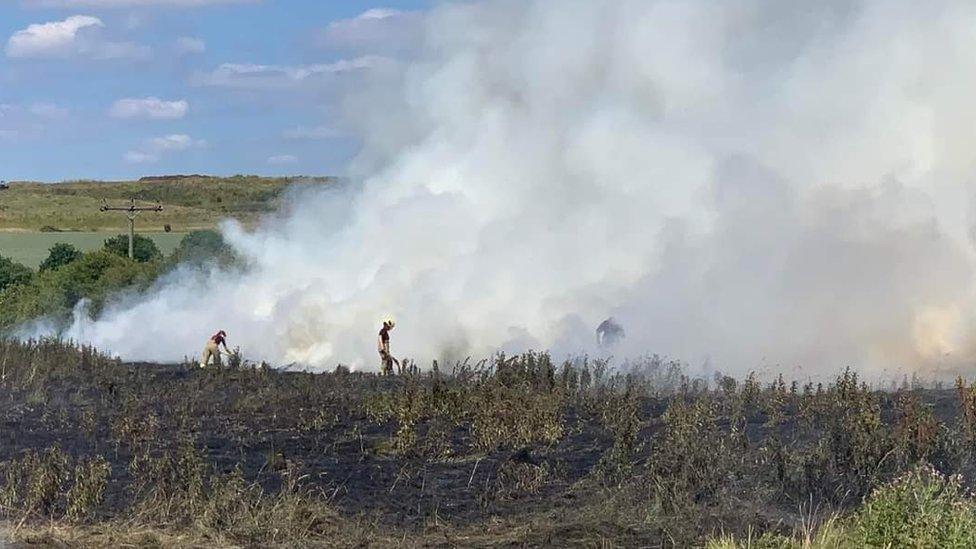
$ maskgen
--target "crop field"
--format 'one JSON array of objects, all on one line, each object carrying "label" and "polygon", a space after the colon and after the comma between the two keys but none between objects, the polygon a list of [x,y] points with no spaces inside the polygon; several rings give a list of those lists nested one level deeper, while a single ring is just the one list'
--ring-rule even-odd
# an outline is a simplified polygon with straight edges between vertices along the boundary
[{"label": "crop field", "polygon": [[[123,233],[107,232],[23,232],[19,231],[9,232],[0,231],[0,256],[6,257],[35,269],[48,255],[48,251],[54,244],[61,243],[70,244],[82,251],[88,251],[100,249],[104,244],[104,240]],[[169,254],[174,250],[185,235],[181,233],[150,232],[146,233],[141,232],[137,234],[151,238],[163,254]]]},{"label": "crop field", "polygon": [[29,543],[110,546],[397,546],[478,547],[500,546],[675,547],[971,547],[976,541],[976,514],[969,492],[976,454],[976,390],[960,379],[954,387],[922,387],[914,382],[892,391],[873,390],[850,371],[823,385],[717,377],[708,380],[687,378],[679,365],[651,358],[609,369],[605,363],[581,360],[557,365],[546,354],[530,354],[420,371],[410,363],[405,374],[388,377],[342,371],[320,374],[279,371],[233,358],[226,368],[201,370],[193,365],[130,364],[50,340],[38,343],[0,342],[0,508],[9,538]]}]

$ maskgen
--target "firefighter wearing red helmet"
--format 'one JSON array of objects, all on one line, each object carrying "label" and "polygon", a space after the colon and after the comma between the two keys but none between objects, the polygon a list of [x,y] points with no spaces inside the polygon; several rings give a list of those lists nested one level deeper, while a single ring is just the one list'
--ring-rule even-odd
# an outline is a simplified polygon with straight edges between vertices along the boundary
[{"label": "firefighter wearing red helmet", "polygon": [[212,357],[214,365],[219,367],[221,364],[221,356],[220,346],[222,346],[225,354],[230,355],[230,351],[227,347],[226,340],[226,332],[221,330],[209,338],[204,349],[200,365],[201,369],[207,367]]}]

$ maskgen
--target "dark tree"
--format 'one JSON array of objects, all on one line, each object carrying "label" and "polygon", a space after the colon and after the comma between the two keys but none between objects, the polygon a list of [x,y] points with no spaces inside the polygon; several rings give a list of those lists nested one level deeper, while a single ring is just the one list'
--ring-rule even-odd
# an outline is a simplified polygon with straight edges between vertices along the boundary
[{"label": "dark tree", "polygon": [[174,263],[189,263],[199,265],[214,262],[223,265],[229,265],[237,259],[233,250],[224,240],[220,233],[212,230],[202,230],[188,233],[182,239],[173,255]]},{"label": "dark tree", "polygon": [[11,286],[20,284],[24,284],[30,281],[33,275],[32,270],[21,264],[4,257],[0,256],[0,292]]},{"label": "dark tree", "polygon": [[[139,262],[147,262],[153,260],[162,258],[162,254],[153,240],[147,237],[136,234],[133,242],[134,254],[134,259]],[[114,254],[124,257],[128,257],[128,235],[119,235],[106,240],[104,245],[104,249]]]},{"label": "dark tree", "polygon": [[39,271],[53,270],[59,268],[75,261],[82,257],[82,252],[70,244],[64,243],[58,243],[49,249],[49,256],[40,264]]}]

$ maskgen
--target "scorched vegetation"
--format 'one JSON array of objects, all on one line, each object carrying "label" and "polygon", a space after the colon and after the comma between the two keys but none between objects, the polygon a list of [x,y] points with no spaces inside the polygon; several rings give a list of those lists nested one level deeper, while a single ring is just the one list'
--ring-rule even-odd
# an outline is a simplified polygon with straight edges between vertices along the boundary
[{"label": "scorched vegetation", "polygon": [[342,370],[321,374],[281,371],[236,361],[227,368],[202,370],[191,365],[126,364],[89,349],[52,341],[0,344],[0,508],[8,537],[44,543],[239,546],[537,546],[888,547],[968,547],[976,544],[976,518],[968,490],[976,447],[976,390],[960,379],[954,390],[907,385],[891,392],[871,389],[849,370],[827,385],[719,377],[707,380],[687,378],[679,366],[653,357],[612,368],[597,360],[558,364],[542,353],[420,370],[409,363],[406,376],[384,377]]}]

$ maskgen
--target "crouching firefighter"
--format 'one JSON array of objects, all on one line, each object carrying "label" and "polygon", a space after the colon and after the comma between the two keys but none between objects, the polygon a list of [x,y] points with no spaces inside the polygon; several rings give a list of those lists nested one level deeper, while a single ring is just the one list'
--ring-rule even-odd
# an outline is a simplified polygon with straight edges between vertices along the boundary
[{"label": "crouching firefighter", "polygon": [[221,364],[221,353],[220,346],[223,346],[223,352],[229,356],[231,354],[226,343],[226,331],[220,330],[208,339],[204,349],[200,365],[201,368],[206,368],[209,364],[211,358],[213,357],[214,365],[219,367]]},{"label": "crouching firefighter", "polygon": [[391,355],[390,348],[390,336],[389,332],[394,329],[395,323],[393,319],[388,319],[383,322],[378,335],[378,350],[381,360],[381,375],[392,375],[394,371],[393,367],[395,362],[399,367],[399,362]]}]

